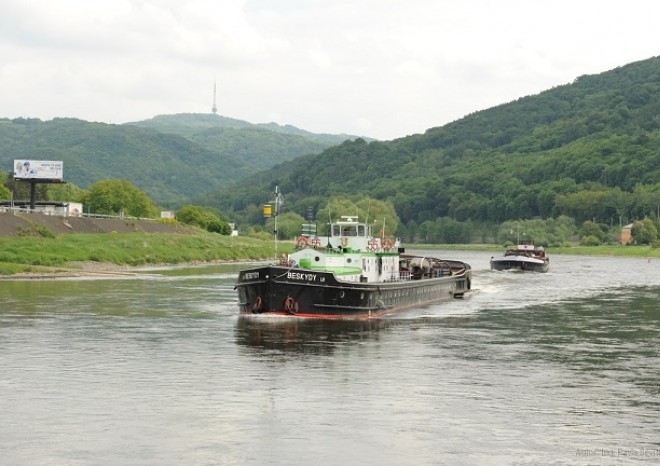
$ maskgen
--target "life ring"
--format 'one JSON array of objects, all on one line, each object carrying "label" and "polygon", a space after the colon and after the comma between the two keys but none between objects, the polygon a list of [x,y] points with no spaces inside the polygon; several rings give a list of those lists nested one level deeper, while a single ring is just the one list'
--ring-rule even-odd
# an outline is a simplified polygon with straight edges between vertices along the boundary
[{"label": "life ring", "polygon": [[288,313],[293,314],[297,313],[299,310],[299,306],[298,304],[293,297],[289,296],[285,300],[284,304],[284,308]]},{"label": "life ring", "polygon": [[383,239],[381,243],[383,250],[388,251],[392,249],[393,247],[393,243],[391,240],[387,239]]},{"label": "life ring", "polygon": [[375,251],[378,249],[378,245],[377,241],[372,239],[368,241],[367,250],[370,251]]},{"label": "life ring", "polygon": [[300,236],[297,240],[296,244],[299,249],[301,249],[308,246],[308,241],[307,237],[303,236]]},{"label": "life ring", "polygon": [[259,296],[258,296],[253,304],[252,308],[252,312],[254,313],[258,313],[261,309],[262,305],[262,298]]},{"label": "life ring", "polygon": [[314,237],[311,242],[312,247],[316,248],[321,246],[321,242],[319,238],[318,237]]},{"label": "life ring", "polygon": [[341,238],[341,243],[342,247],[346,247],[348,243],[348,238],[344,237]]}]

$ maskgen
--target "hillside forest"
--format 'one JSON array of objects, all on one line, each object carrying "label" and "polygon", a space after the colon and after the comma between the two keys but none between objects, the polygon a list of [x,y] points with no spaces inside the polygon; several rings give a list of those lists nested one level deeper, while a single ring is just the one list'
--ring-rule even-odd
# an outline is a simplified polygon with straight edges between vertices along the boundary
[{"label": "hillside forest", "polygon": [[259,125],[211,114],[179,114],[175,115],[162,115],[149,120],[121,125],[90,122],[69,118],[58,118],[48,121],[30,118],[0,119],[0,165],[10,171],[14,159],[63,161],[65,180],[86,189],[93,183],[106,178],[125,179],[142,189],[157,203],[171,208],[183,205],[190,196],[204,193],[245,178],[279,163],[307,154],[319,152],[352,136],[315,135],[291,126]]},{"label": "hillside forest", "polygon": [[[621,226],[638,220],[638,238],[650,238],[660,213],[660,58],[655,57],[594,75],[580,76],[571,83],[471,114],[451,123],[393,141],[368,141],[361,137],[293,156],[271,158],[259,171],[258,158],[232,147],[225,150],[229,167],[207,163],[219,156],[223,127],[190,129],[198,119],[188,115],[179,130],[171,120],[159,130],[131,125],[108,126],[106,135],[91,142],[85,129],[98,124],[69,120],[47,122],[0,120],[0,141],[11,141],[15,148],[38,133],[40,146],[15,152],[3,142],[0,156],[6,159],[30,154],[30,158],[52,159],[51,155],[75,153],[80,186],[86,188],[99,179],[138,176],[133,182],[161,206],[193,204],[221,213],[222,217],[239,224],[244,232],[268,232],[270,227],[261,212],[261,205],[271,200],[275,185],[286,197],[282,212],[296,222],[311,217],[324,224],[321,214],[335,204],[355,208],[382,202],[394,209],[387,229],[409,242],[451,242],[513,241],[521,230],[548,245],[558,244],[576,235],[595,241],[613,242]],[[119,147],[110,157],[88,155],[89,147]],[[129,139],[133,147],[129,162],[121,148]],[[176,180],[187,187],[174,192],[164,190]],[[159,164],[140,153],[158,153]],[[218,136],[214,143],[204,141],[209,132]],[[267,131],[265,127],[249,127],[252,132]],[[167,141],[165,150],[154,141]],[[223,183],[206,181],[221,176]]]},{"label": "hillside forest", "polygon": [[260,183],[237,183],[230,188],[195,198],[200,202],[243,217],[245,222],[257,222],[253,206],[267,199],[275,184],[288,196],[288,208],[300,214],[322,208],[330,197],[343,195],[391,201],[399,217],[398,233],[410,241],[449,242],[457,223],[463,225],[462,240],[478,241],[493,236],[493,226],[507,221],[571,218],[578,227],[588,220],[607,229],[616,229],[636,219],[657,218],[660,211],[660,58],[651,58],[596,75],[578,77],[574,82],[473,114],[441,127],[429,129],[425,133],[387,142],[348,141],[325,150],[322,154],[305,156],[275,167],[262,175]]}]

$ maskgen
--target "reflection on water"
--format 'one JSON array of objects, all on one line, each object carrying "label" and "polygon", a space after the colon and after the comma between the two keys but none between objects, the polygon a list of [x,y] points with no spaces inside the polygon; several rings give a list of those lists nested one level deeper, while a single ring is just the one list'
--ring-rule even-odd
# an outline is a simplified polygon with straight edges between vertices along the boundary
[{"label": "reflection on water", "polygon": [[393,325],[394,321],[382,319],[362,320],[327,320],[309,319],[281,316],[240,316],[236,325],[236,342],[241,345],[295,352],[315,354],[330,354],[336,346],[347,343],[378,339],[380,330]]}]

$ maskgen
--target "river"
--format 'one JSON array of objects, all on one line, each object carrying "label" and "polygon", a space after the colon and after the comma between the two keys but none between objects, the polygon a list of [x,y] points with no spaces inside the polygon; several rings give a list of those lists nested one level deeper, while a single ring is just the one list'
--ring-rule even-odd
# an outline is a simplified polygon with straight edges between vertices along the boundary
[{"label": "river", "polygon": [[466,298],[404,312],[378,320],[329,322],[279,317],[238,318],[234,282],[240,265],[145,270],[133,276],[107,278],[0,281],[0,463],[6,466],[41,465],[542,465],[660,464],[660,260],[551,255],[550,271],[544,275],[489,271],[487,252],[435,251],[428,254],[468,261],[474,269],[473,290]]}]

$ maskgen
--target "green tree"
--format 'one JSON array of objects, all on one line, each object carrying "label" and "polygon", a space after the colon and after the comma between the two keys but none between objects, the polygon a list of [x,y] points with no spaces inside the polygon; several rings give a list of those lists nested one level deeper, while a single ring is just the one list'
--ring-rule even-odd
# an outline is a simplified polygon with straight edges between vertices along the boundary
[{"label": "green tree", "polygon": [[375,199],[369,197],[365,197],[356,203],[358,209],[360,213],[366,213],[363,221],[374,223],[374,235],[381,236],[381,235],[392,236],[396,233],[399,223],[399,218],[392,203]]},{"label": "green tree", "polygon": [[646,218],[641,221],[637,221],[633,222],[633,226],[631,232],[633,238],[636,244],[652,244],[658,240],[658,232],[656,227],[653,221],[649,218]]},{"label": "green tree", "polygon": [[47,192],[48,200],[55,201],[82,202],[87,192],[87,191],[71,183],[65,183],[61,184],[56,184],[48,185]]},{"label": "green tree", "polygon": [[[26,201],[30,200],[30,196],[31,186],[29,182],[14,179],[12,174],[12,176],[7,177],[7,180],[2,184],[9,190],[10,194],[7,198],[9,199],[12,192],[14,201],[21,200]],[[47,190],[48,188],[48,184],[42,183],[38,183],[35,187],[35,194],[36,200],[48,200]]]},{"label": "green tree", "polygon": [[438,234],[434,241],[451,244],[468,243],[470,242],[470,227],[469,222],[462,222],[446,217],[436,220],[436,231]]},{"label": "green tree", "polygon": [[[278,239],[291,239],[301,234],[302,224],[306,222],[303,217],[293,212],[286,212],[279,215],[277,219]],[[273,234],[275,226],[274,223],[274,218],[271,217],[267,220],[265,230],[267,232]]]},{"label": "green tree", "polygon": [[548,247],[558,246],[569,240],[575,231],[575,225],[572,218],[564,216],[544,220],[540,219],[512,221],[508,221],[501,224],[497,236],[497,240],[504,244],[516,244],[519,240],[526,239],[534,240],[535,244]]},{"label": "green tree", "polygon": [[354,202],[351,198],[344,196],[338,196],[330,199],[325,207],[321,208],[317,213],[316,218],[319,223],[318,227],[320,234],[327,234],[328,222],[340,220],[342,216],[353,216],[357,217],[359,221],[373,224],[373,234],[379,236],[381,232],[387,236],[393,236],[397,231],[399,223],[399,218],[393,205],[389,202],[373,199],[369,197],[364,197]]},{"label": "green tree", "polygon": [[191,205],[184,206],[176,212],[176,217],[179,222],[200,227],[208,231],[225,235],[231,234],[230,228],[227,222],[211,210],[203,207]]},{"label": "green tree", "polygon": [[4,172],[0,172],[0,200],[10,200],[11,198],[11,192],[5,185],[7,181],[8,178],[6,173]]},{"label": "green tree", "polygon": [[603,239],[604,233],[600,226],[596,223],[590,220],[583,223],[580,229],[579,234],[581,238],[589,237],[590,236],[594,237],[598,240],[599,244]]},{"label": "green tree", "polygon": [[152,217],[155,211],[153,203],[145,193],[140,190],[128,180],[107,179],[96,182],[89,189],[83,199],[83,203],[94,213],[108,215],[116,215],[123,211],[127,216],[142,217]]},{"label": "green tree", "polygon": [[580,244],[584,246],[597,246],[601,244],[602,244],[602,242],[598,237],[591,235],[587,235],[580,238]]}]

